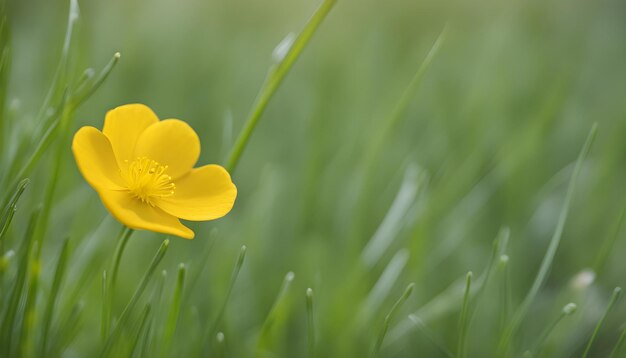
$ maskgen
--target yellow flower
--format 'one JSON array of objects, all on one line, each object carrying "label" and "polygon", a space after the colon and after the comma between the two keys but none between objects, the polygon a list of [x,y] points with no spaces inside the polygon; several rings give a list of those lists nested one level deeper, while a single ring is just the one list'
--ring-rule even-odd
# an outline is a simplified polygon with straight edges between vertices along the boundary
[{"label": "yellow flower", "polygon": [[224,216],[231,210],[237,195],[237,190],[226,170],[217,164],[193,168],[200,154],[200,141],[194,130],[185,122],[175,119],[160,120],[149,107],[141,104],[130,104],[113,109],[106,114],[103,132],[93,127],[82,127],[74,136],[72,148],[78,167],[86,181],[96,190],[105,206],[118,221],[133,229],[142,229],[174,235],[189,239],[194,238],[194,232],[180,222],[178,218],[194,221],[212,220]]}]

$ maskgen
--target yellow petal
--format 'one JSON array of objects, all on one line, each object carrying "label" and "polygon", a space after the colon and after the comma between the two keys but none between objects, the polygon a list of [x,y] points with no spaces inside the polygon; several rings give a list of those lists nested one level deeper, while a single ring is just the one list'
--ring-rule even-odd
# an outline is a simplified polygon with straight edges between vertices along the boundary
[{"label": "yellow petal", "polygon": [[166,173],[175,179],[188,173],[193,167],[198,159],[200,152],[200,142],[198,137],[194,130],[185,122],[175,119],[167,119],[154,124],[147,128],[140,136],[135,148],[134,157],[146,157],[168,167]]},{"label": "yellow petal", "polygon": [[229,174],[225,169],[218,165],[209,165],[193,169],[190,173],[174,182],[176,186],[174,195],[160,199],[157,205],[170,214],[186,220],[200,221],[217,219],[227,214],[233,206],[237,195],[237,189],[232,182]]},{"label": "yellow petal", "polygon": [[157,123],[159,120],[155,113],[148,107],[142,104],[128,104],[116,108],[107,112],[104,123],[103,132],[110,141],[119,165],[122,166],[125,160],[134,160],[133,153],[138,139],[141,133],[151,125]]},{"label": "yellow petal", "polygon": [[194,232],[185,226],[181,224],[177,218],[165,212],[157,207],[153,207],[132,196],[128,191],[104,191],[99,193],[102,201],[105,206],[114,217],[123,224],[134,229],[140,229],[174,235],[188,239],[194,239]]},{"label": "yellow petal", "polygon": [[74,136],[72,144],[72,149],[79,169],[86,181],[96,190],[120,190],[125,184],[120,175],[119,167],[114,156],[110,142],[104,134],[94,127],[81,127]]}]

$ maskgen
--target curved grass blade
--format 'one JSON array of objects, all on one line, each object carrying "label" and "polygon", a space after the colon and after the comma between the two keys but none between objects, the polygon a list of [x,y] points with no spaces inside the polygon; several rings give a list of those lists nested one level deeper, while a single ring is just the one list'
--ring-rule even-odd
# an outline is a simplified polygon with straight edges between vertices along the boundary
[{"label": "curved grass blade", "polygon": [[584,145],[579,155],[568,186],[564,204],[563,204],[556,228],[544,257],[537,275],[532,286],[506,329],[505,329],[498,345],[498,356],[506,356],[509,348],[510,341],[512,337],[525,317],[531,305],[539,291],[545,282],[560,242],[571,204],[575,191],[577,180],[582,170],[583,163],[589,151],[595,137],[597,129],[597,123],[594,123],[588,135]]},{"label": "curved grass blade", "polygon": [[387,332],[392,318],[396,311],[404,304],[411,294],[413,290],[415,285],[414,283],[410,283],[406,288],[402,295],[398,299],[394,304],[389,312],[385,317],[382,329],[379,334],[377,339],[373,350],[371,356],[375,357],[379,355],[381,347]]}]

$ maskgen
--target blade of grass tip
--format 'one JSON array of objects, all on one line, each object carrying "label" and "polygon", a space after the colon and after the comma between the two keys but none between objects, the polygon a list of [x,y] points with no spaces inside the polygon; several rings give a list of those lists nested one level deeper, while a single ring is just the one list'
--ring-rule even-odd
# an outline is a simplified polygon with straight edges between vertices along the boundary
[{"label": "blade of grass tip", "polygon": [[28,286],[27,275],[29,271],[29,260],[31,256],[34,244],[32,238],[40,210],[36,208],[31,215],[25,236],[17,275],[9,301],[9,304],[6,308],[4,320],[1,329],[2,333],[0,341],[5,342],[4,347],[0,347],[0,349],[4,348],[5,356],[13,356],[12,348],[12,342],[19,341],[11,339],[17,324],[16,320],[18,312],[22,312],[20,309],[20,303],[25,299],[21,296]]},{"label": "blade of grass tip", "polygon": [[411,294],[415,286],[415,283],[410,283],[406,288],[403,293],[394,304],[388,314],[385,316],[382,328],[379,334],[372,352],[371,357],[375,357],[379,355],[381,347],[389,327],[392,318],[396,311],[404,304]]},{"label": "blade of grass tip", "polygon": [[270,344],[271,331],[277,326],[279,320],[284,317],[284,312],[286,309],[287,294],[295,277],[294,273],[290,271],[285,276],[278,294],[262,326],[257,345],[257,353],[268,349]]},{"label": "blade of grass tip", "polygon": [[500,271],[502,272],[502,299],[501,322],[501,329],[506,329],[506,323],[508,322],[511,310],[512,304],[512,293],[510,276],[509,261],[509,255],[501,255],[499,262]]},{"label": "blade of grass tip", "polygon": [[213,325],[212,330],[206,333],[203,337],[209,337],[209,342],[213,336],[214,337],[219,328],[219,326],[224,315],[231,294],[240,271],[243,265],[247,249],[247,248],[244,244],[240,250],[232,273],[230,283],[226,295]]},{"label": "blade of grass tip", "polygon": [[148,269],[139,284],[130,300],[122,312],[117,323],[108,337],[100,356],[105,358],[121,333],[123,328],[127,323],[130,313],[137,303],[151,279],[157,267],[163,258],[169,245],[169,240],[165,239],[162,243],[154,257]]},{"label": "blade of grass tip", "polygon": [[623,324],[624,328],[623,328],[618,340],[616,343],[609,356],[609,358],[618,357],[618,354],[625,338],[626,338],[626,324]]},{"label": "blade of grass tip", "polygon": [[0,251],[3,252],[4,250],[4,237],[12,220],[17,208],[17,203],[19,199],[30,182],[28,178],[27,178],[20,181],[13,195],[3,211],[0,223]]},{"label": "blade of grass tip", "polygon": [[92,80],[87,79],[77,88],[70,101],[70,108],[76,108],[90,97],[102,84],[105,81],[116,65],[121,57],[121,53],[116,52],[111,59],[100,72],[97,77]]},{"label": "blade of grass tip", "polygon": [[170,356],[171,346],[176,329],[180,311],[186,272],[186,267],[183,263],[179,264],[177,280],[173,299],[170,308],[165,328],[165,333],[163,339],[163,347],[160,351],[163,357]]},{"label": "blade of grass tip", "polygon": [[[117,245],[114,254],[112,265],[110,270],[111,274],[110,280],[108,280],[108,298],[106,302],[108,306],[105,310],[108,315],[109,322],[114,318],[113,310],[114,311],[113,303],[115,296],[115,288],[120,262],[127,244],[134,230],[127,227],[123,226],[118,236],[117,240]],[[108,337],[108,331],[104,333]],[[110,323],[106,325],[109,327]]]},{"label": "blade of grass tip", "polygon": [[38,116],[38,123],[47,115],[50,105],[55,99],[55,97],[59,96],[67,82],[67,75],[69,68],[69,58],[75,27],[80,15],[80,11],[77,0],[70,0],[70,2],[67,27],[60,59],[58,66],[47,94],[44,100]]},{"label": "blade of grass tip", "polygon": [[617,240],[621,231],[626,213],[626,202],[625,202],[613,228],[611,231],[611,233],[604,241],[593,265],[593,271],[599,276],[602,272]]},{"label": "blade of grass tip", "polygon": [[413,165],[409,165],[405,172],[402,183],[391,206],[377,230],[362,251],[361,260],[370,268],[374,267],[383,255],[392,244],[402,227],[402,220],[404,219],[417,198],[417,195],[423,181],[424,177],[423,173],[420,173],[417,167]]},{"label": "blade of grass tip", "polygon": [[314,294],[312,288],[307,288],[306,293],[306,298],[307,320],[307,333],[308,343],[309,357],[313,358],[316,357],[316,352],[315,329],[313,309],[313,302]]},{"label": "blade of grass tip", "polygon": [[239,135],[232,150],[226,165],[228,172],[233,173],[248,142],[259,120],[276,91],[299,56],[336,2],[336,0],[325,0],[308,21],[304,28],[298,35],[284,56],[270,68],[265,82],[258,94],[251,112],[247,119],[243,129]]},{"label": "blade of grass tip", "polygon": [[216,357],[222,358],[226,356],[225,341],[225,337],[223,332],[218,332],[215,337],[216,353],[217,351]]},{"label": "blade of grass tip", "polygon": [[446,347],[445,343],[430,330],[427,326],[419,317],[414,314],[408,314],[408,320],[418,328],[433,345],[445,356],[450,358],[454,357],[451,351]]},{"label": "blade of grass tip", "polygon": [[[413,313],[414,316],[419,318],[422,322],[429,322],[460,307],[462,302],[462,298],[464,293],[465,279],[460,279],[453,283],[423,306]],[[482,295],[483,290],[489,279],[493,274],[494,267],[498,257],[507,249],[509,239],[510,231],[506,226],[500,229],[493,243],[492,253],[484,270],[476,281],[472,286],[472,294],[476,297]],[[391,330],[387,341],[393,342],[411,330],[419,327],[409,318],[403,321]]]},{"label": "blade of grass tip", "polygon": [[65,275],[69,253],[69,238],[66,238],[61,249],[57,263],[51,290],[47,298],[47,303],[43,319],[42,338],[40,356],[46,356],[46,352],[49,338],[49,332],[55,307],[62,282]]},{"label": "blade of grass tip", "polygon": [[582,353],[582,358],[586,358],[588,356],[592,346],[606,318],[616,302],[620,298],[622,290],[620,287],[616,287],[613,292],[610,300],[608,304],[604,313],[601,318],[598,322],[587,344],[583,354]]},{"label": "blade of grass tip", "polygon": [[461,312],[459,320],[459,332],[457,352],[457,356],[462,358],[466,356],[466,349],[465,345],[467,332],[467,320],[471,290],[472,274],[470,270],[466,276],[466,281],[465,290]]},{"label": "blade of grass tip", "polygon": [[373,314],[378,311],[382,304],[388,296],[393,286],[397,281],[405,267],[409,258],[409,252],[405,249],[401,249],[394,255],[376,283],[366,298],[361,307],[358,317],[359,320],[358,327],[365,327],[369,322]]},{"label": "blade of grass tip", "polygon": [[151,305],[147,304],[143,310],[138,320],[137,325],[136,333],[132,342],[131,348],[128,357],[134,356],[135,352],[139,346],[139,342],[150,317],[151,309]]},{"label": "blade of grass tip", "polygon": [[540,354],[544,344],[548,337],[563,318],[572,314],[577,311],[577,305],[573,303],[567,303],[562,309],[558,317],[554,320],[552,324],[550,325],[543,331],[534,347],[531,351],[534,355],[538,356]]},{"label": "blade of grass tip", "polygon": [[375,133],[379,134],[374,138],[373,145],[368,146],[369,149],[365,157],[366,165],[370,166],[375,161],[388,137],[397,126],[421,83],[424,75],[442,46],[447,34],[449,26],[446,24],[433,44],[404,91],[389,116],[381,124],[381,128]]},{"label": "blade of grass tip", "polygon": [[503,332],[498,348],[499,356],[505,356],[509,348],[510,340],[525,317],[529,309],[537,294],[545,282],[560,242],[564,228],[575,192],[577,180],[582,170],[582,166],[597,132],[597,123],[594,123],[588,135],[584,145],[579,155],[567,189],[565,199],[559,217],[556,228],[544,257],[537,275],[529,291],[507,327]]}]

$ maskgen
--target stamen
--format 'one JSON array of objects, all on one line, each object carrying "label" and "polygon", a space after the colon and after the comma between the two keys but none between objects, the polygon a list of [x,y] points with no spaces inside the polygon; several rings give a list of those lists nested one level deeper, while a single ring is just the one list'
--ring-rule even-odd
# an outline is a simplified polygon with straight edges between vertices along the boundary
[{"label": "stamen", "polygon": [[166,174],[167,166],[145,157],[139,157],[131,162],[125,160],[125,168],[121,168],[121,176],[126,182],[128,190],[137,198],[151,206],[155,206],[155,201],[161,198],[172,196],[174,194],[176,187],[172,181],[172,177]]}]

